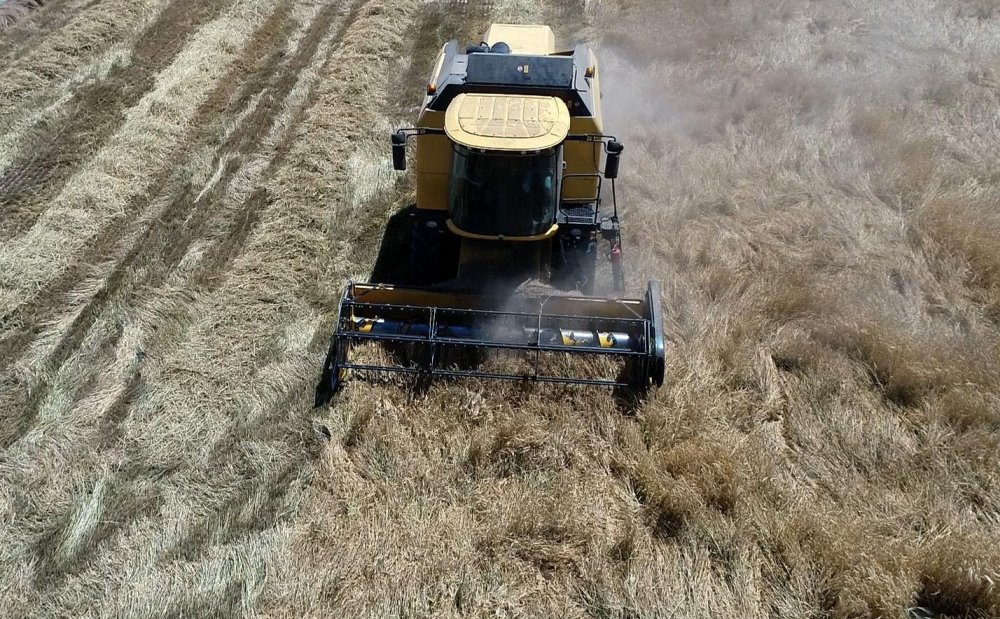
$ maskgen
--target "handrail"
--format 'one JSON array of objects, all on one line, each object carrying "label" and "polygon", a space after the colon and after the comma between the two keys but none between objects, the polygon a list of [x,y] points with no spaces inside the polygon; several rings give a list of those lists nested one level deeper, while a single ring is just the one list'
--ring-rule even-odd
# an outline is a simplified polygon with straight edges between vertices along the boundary
[{"label": "handrail", "polygon": [[[560,185],[559,202],[559,212],[568,218],[569,216],[563,206],[565,204],[588,204],[593,203],[595,206],[593,224],[597,224],[600,211],[601,197],[603,186],[603,176],[596,173],[574,173],[563,175]],[[566,186],[566,179],[575,179],[587,178],[597,178],[597,188],[595,199],[585,198],[580,198],[568,200],[564,198]]]}]

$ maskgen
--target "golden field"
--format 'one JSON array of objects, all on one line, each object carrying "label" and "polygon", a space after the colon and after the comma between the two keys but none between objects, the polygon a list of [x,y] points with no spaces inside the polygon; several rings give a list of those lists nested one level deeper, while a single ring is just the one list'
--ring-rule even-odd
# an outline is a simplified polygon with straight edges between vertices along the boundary
[{"label": "golden field", "polygon": [[[1000,5],[995,0],[773,1],[501,0],[53,0],[43,3],[9,1],[0,13],[0,617],[678,617],[901,618],[917,606],[924,617],[1000,617],[1000,172]],[[328,408],[311,407],[343,283],[369,277],[387,219],[412,200],[412,183],[391,170],[388,132],[412,123],[437,50],[450,37],[473,42],[493,22],[550,23],[564,46],[587,40],[600,56],[609,129],[627,145],[618,186],[630,289],[637,294],[649,277],[662,280],[669,342],[668,384],[642,402],[625,402],[597,389],[442,382],[421,393],[399,381],[352,381]]]}]

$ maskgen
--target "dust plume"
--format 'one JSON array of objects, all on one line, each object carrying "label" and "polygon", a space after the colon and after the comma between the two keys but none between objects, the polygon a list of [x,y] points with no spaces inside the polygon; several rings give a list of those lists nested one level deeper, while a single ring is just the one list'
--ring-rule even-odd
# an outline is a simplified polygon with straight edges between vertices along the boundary
[{"label": "dust plume", "polygon": [[[625,255],[634,271],[664,280],[672,353],[668,376],[674,379],[662,410],[650,409],[644,440],[672,453],[680,446],[660,433],[661,423],[700,446],[761,439],[766,453],[692,451],[665,466],[632,455],[626,468],[646,497],[664,536],[690,552],[736,526],[751,533],[764,573],[745,577],[770,600],[771,615],[800,616],[804,599],[833,616],[892,616],[909,606],[926,608],[932,616],[990,616],[999,606],[991,581],[997,557],[958,551],[945,566],[925,558],[934,544],[966,549],[989,538],[997,504],[972,508],[952,477],[997,444],[997,415],[988,411],[998,396],[995,245],[985,237],[999,230],[1000,217],[987,206],[996,187],[984,158],[998,130],[988,119],[996,103],[996,47],[985,42],[1000,33],[991,13],[969,3],[913,2],[845,6],[814,3],[681,2],[652,6],[600,4],[588,34],[600,41],[608,126],[626,142],[619,196],[625,216]],[[740,489],[743,475],[780,476],[787,491],[761,504]],[[884,513],[947,533],[938,539],[903,528],[877,528]],[[766,565],[776,561],[802,589],[786,598]],[[842,532],[834,545],[814,545],[805,540],[830,526]],[[729,539],[728,569],[739,573],[743,543]],[[696,490],[685,489],[673,467],[690,468]],[[705,515],[699,501],[717,504],[723,519]],[[936,461],[931,473],[913,459]],[[787,508],[769,516],[777,501]]]}]

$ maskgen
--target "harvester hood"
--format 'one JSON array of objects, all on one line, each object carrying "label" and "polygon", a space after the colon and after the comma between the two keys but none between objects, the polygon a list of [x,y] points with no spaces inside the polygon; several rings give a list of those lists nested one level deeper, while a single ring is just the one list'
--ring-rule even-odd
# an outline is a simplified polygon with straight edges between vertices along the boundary
[{"label": "harvester hood", "polygon": [[446,113],[445,130],[449,138],[457,144],[476,149],[499,151],[537,151],[554,147],[564,141],[570,129],[570,116],[566,103],[557,97],[540,96],[476,94],[459,94],[450,104]]}]

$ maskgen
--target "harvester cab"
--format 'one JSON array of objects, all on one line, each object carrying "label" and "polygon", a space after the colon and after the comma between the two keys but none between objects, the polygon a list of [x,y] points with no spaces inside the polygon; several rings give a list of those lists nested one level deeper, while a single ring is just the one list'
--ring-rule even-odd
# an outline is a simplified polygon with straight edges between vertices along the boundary
[{"label": "harvester cab", "polygon": [[[317,406],[327,402],[349,372],[398,372],[423,378],[456,377],[614,386],[640,393],[664,382],[665,358],[658,283],[650,281],[643,299],[625,299],[620,227],[614,186],[624,146],[603,131],[598,63],[590,49],[582,45],[569,52],[556,52],[553,31],[547,26],[491,25],[482,43],[461,50],[457,41],[446,43],[439,54],[416,125],[391,134],[392,160],[397,171],[407,169],[407,143],[415,142],[416,204],[410,208],[409,278],[405,286],[378,283],[350,283],[346,289],[316,397]],[[596,297],[599,253],[606,256],[611,289]],[[385,362],[386,355],[355,354],[374,345],[389,348],[395,361]],[[568,363],[571,357],[591,357],[590,363]]]}]

